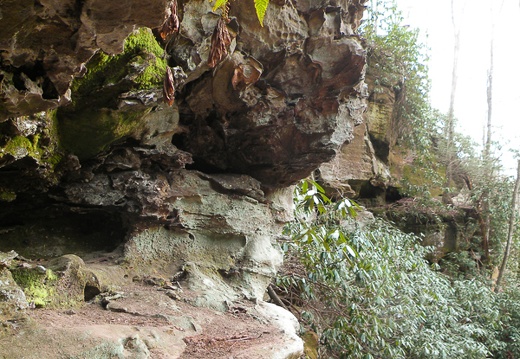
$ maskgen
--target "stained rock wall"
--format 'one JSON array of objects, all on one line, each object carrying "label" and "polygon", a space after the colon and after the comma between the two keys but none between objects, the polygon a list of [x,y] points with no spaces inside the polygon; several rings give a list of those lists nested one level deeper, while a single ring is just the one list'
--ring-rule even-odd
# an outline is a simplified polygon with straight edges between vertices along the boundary
[{"label": "stained rock wall", "polygon": [[401,149],[397,145],[393,127],[393,118],[396,107],[395,94],[393,88],[381,86],[375,92],[374,85],[375,77],[367,75],[365,93],[367,100],[365,105],[366,109],[363,114],[364,122],[354,129],[354,139],[343,144],[338,154],[330,161],[321,165],[317,173],[318,178],[330,189],[331,194],[338,192],[351,198],[359,198],[368,200],[374,204],[382,204],[396,193],[395,187],[399,187],[399,181],[402,177],[403,166],[406,164],[401,155]]},{"label": "stained rock wall", "polygon": [[[402,231],[415,234],[422,238],[421,243],[434,249],[427,257],[431,261],[438,262],[448,254],[456,252],[473,237],[478,235],[471,205],[465,201],[455,201],[449,206],[443,206],[441,200],[441,189],[419,174],[415,174],[413,168],[415,155],[407,146],[399,143],[399,126],[397,117],[399,102],[402,96],[398,86],[376,85],[377,76],[369,71],[365,79],[367,100],[363,123],[354,128],[354,139],[343,144],[336,157],[327,163],[323,163],[315,173],[315,177],[322,183],[331,196],[341,195],[353,198],[367,207],[377,216],[393,222]],[[431,203],[425,205],[426,202],[407,197],[402,185],[403,179],[414,185],[430,185],[428,189],[433,197]],[[463,193],[456,197],[464,198]]]},{"label": "stained rock wall", "polygon": [[[196,165],[212,171],[247,173],[261,181],[264,186],[276,188],[286,186],[307,175],[321,163],[332,158],[341,144],[352,139],[352,131],[355,124],[361,122],[359,99],[362,95],[365,60],[365,52],[351,29],[357,25],[351,19],[351,11],[362,12],[362,4],[358,2],[348,7],[331,7],[326,4],[315,4],[303,14],[292,4],[271,3],[263,28],[251,14],[250,3],[238,2],[230,8],[231,25],[236,27],[237,35],[233,42],[234,52],[211,72],[204,60],[208,57],[210,37],[218,17],[210,13],[210,3],[191,1],[185,5],[179,34],[174,39],[171,48],[172,63],[188,77],[180,84],[179,109],[182,124],[189,130],[173,139],[175,144],[193,154]],[[257,82],[237,79],[238,72],[260,73]]]},{"label": "stained rock wall", "polygon": [[[231,2],[227,27],[231,37],[227,55],[213,68],[208,65],[212,34],[220,17],[207,0],[178,1],[179,30],[162,40],[156,32],[171,11],[171,4],[164,0],[110,2],[94,0],[81,2],[43,1],[8,1],[0,4],[0,148],[0,251],[15,250],[32,258],[37,252],[47,259],[70,253],[88,257],[94,251],[121,250],[122,261],[134,271],[170,274],[180,271],[191,277],[193,287],[221,288],[212,300],[220,302],[238,297],[260,298],[283,258],[276,242],[284,224],[291,218],[291,185],[336,155],[342,146],[354,139],[354,127],[361,124],[365,105],[365,52],[356,32],[364,9],[363,0],[304,2],[270,2],[263,28],[254,15],[252,2]],[[167,65],[174,75],[175,101],[171,107],[164,103],[160,92]]]}]

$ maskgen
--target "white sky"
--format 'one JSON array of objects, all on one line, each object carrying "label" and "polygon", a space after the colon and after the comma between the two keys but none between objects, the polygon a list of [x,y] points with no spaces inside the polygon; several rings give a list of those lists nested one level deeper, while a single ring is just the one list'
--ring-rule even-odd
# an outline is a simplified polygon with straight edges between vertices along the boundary
[{"label": "white sky", "polygon": [[[497,141],[505,147],[501,151],[504,166],[507,174],[516,174],[516,162],[508,148],[520,149],[520,0],[455,0],[456,21],[460,22],[460,46],[457,89],[455,101],[455,114],[458,120],[458,132],[469,135],[478,143],[482,143],[483,131],[487,118],[487,105],[486,94],[487,72],[490,61],[490,36],[493,22],[492,17],[496,18],[495,27],[494,71],[493,94],[493,127],[492,140]],[[431,101],[433,106],[446,113],[449,105],[453,56],[453,32],[450,0],[396,0],[411,27],[419,28],[430,51],[430,77],[432,82]]]}]

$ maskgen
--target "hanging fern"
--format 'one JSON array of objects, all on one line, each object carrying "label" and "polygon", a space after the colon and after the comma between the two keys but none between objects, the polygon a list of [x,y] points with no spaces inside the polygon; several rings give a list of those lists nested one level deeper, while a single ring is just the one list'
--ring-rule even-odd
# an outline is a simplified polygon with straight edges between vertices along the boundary
[{"label": "hanging fern", "polygon": [[222,8],[224,9],[228,2],[228,0],[216,0],[214,5],[213,7],[213,11],[215,11],[220,8]]},{"label": "hanging fern", "polygon": [[[269,1],[270,0],[254,0],[254,3],[257,16],[261,26],[263,26],[263,22]],[[215,3],[213,7],[213,11],[215,11],[221,7],[223,11],[225,16],[223,17],[227,17],[227,12],[226,7],[229,2],[229,0],[215,0]]]},{"label": "hanging fern", "polygon": [[254,0],[255,8],[257,16],[260,22],[261,26],[263,26],[263,22],[264,18],[267,8],[268,4],[269,4],[269,0]]}]

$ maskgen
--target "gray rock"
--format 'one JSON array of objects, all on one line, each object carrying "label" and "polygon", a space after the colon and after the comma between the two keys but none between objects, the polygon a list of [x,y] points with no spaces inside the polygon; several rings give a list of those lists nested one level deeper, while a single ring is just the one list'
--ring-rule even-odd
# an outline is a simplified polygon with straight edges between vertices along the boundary
[{"label": "gray rock", "polygon": [[5,268],[0,268],[0,320],[7,320],[16,316],[18,312],[28,308],[28,303],[24,293],[14,280],[9,270]]}]

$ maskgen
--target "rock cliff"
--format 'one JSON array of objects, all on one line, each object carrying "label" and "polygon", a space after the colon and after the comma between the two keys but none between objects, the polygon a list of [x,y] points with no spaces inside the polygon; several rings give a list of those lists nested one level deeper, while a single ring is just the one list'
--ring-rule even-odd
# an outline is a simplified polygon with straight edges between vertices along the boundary
[{"label": "rock cliff", "polygon": [[[231,2],[223,29],[221,16],[208,1],[63,1],[41,0],[37,1],[5,1],[0,4],[0,249],[5,254],[14,249],[18,256],[5,261],[4,284],[16,279],[28,298],[24,300],[17,288],[0,288],[0,300],[13,293],[11,310],[1,309],[4,321],[38,301],[43,305],[77,305],[104,292],[114,292],[134,278],[140,283],[147,278],[167,278],[162,288],[181,280],[194,293],[188,303],[226,312],[240,299],[262,301],[266,287],[283,259],[277,242],[284,224],[291,218],[291,185],[345,150],[345,144],[364,137],[354,134],[365,110],[365,52],[356,31],[364,10],[363,0],[271,2],[262,27],[255,16],[252,2]],[[125,339],[120,358],[140,352],[139,357],[150,357],[152,346],[123,333]],[[300,351],[297,338],[292,348],[247,357],[292,357]],[[218,29],[227,33],[218,61],[212,61]],[[122,312],[148,317],[147,311],[126,309]],[[268,310],[257,308],[257,315],[267,317]],[[62,298],[66,287],[76,294]],[[180,357],[182,349],[165,357]],[[184,341],[189,347],[200,342]]]}]

